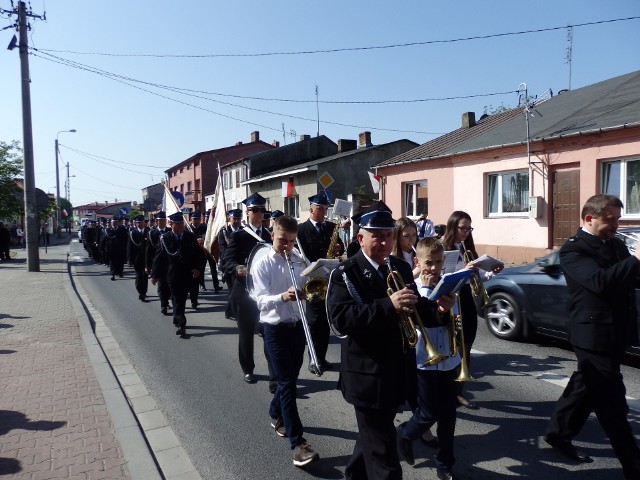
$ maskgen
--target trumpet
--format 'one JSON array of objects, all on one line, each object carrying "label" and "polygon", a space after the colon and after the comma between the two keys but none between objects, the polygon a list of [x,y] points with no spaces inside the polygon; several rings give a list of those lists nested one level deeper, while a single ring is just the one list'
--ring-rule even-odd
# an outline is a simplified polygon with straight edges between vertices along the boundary
[{"label": "trumpet", "polygon": [[640,243],[640,235],[636,232],[630,232],[619,231],[615,232],[623,237],[624,237],[624,242],[631,255],[635,255],[637,247],[639,241]]},{"label": "trumpet", "polygon": [[[476,271],[473,276],[468,280],[471,287],[471,292],[475,299],[482,297],[483,302],[481,307],[483,310],[492,308],[495,305],[490,302],[490,298],[479,273]],[[477,259],[471,250],[467,250],[463,240],[462,244],[464,251],[463,256],[465,264]]]},{"label": "trumpet", "polygon": [[310,360],[309,369],[318,377],[322,376],[323,373],[321,369],[313,343],[308,322],[306,316],[305,308],[297,294],[300,290],[295,276],[294,263],[290,252],[284,251],[284,255],[288,263],[290,276],[292,281],[292,285],[296,291],[296,300],[299,311],[304,332],[308,348]]},{"label": "trumpet", "polygon": [[[407,343],[411,348],[415,348],[417,341],[416,327],[419,330],[425,342],[425,346],[427,353],[427,360],[422,366],[429,366],[434,365],[443,361],[448,357],[439,353],[433,345],[428,335],[420,317],[417,311],[413,311],[411,315],[406,313],[400,313],[400,323],[402,334]],[[398,291],[407,287],[398,271],[392,269],[390,259],[387,257],[386,261],[390,272],[387,277],[387,292],[389,296]]]},{"label": "trumpet", "polygon": [[455,381],[461,382],[472,381],[476,380],[469,374],[468,367],[468,362],[464,337],[464,333],[462,325],[462,313],[460,303],[459,295],[455,293],[455,301],[454,305],[450,311],[451,322],[449,328],[450,350],[450,356],[453,358],[457,354],[458,344],[461,352],[461,357],[460,372]]}]

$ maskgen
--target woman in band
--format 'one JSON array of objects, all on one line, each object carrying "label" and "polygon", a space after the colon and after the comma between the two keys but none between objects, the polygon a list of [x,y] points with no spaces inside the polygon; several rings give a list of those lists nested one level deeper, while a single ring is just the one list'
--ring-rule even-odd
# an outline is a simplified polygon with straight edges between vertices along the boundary
[{"label": "woman in band", "polygon": [[[464,269],[466,265],[464,253],[468,249],[477,259],[477,254],[472,234],[471,219],[468,213],[461,211],[454,211],[450,216],[447,222],[445,233],[443,239],[443,243],[446,251],[456,250],[460,252],[456,270]],[[464,285],[459,294],[462,314],[462,320],[465,342],[465,346],[468,363],[471,360],[470,351],[476,336],[478,326],[476,305],[470,285]],[[463,390],[464,382],[459,382],[458,389],[458,401],[460,405],[472,409],[478,409],[477,405],[473,402],[467,399],[463,394]]]},{"label": "woman in band", "polygon": [[420,269],[414,265],[415,249],[417,242],[417,228],[415,223],[410,219],[406,217],[400,217],[395,221],[396,227],[394,243],[392,251],[392,255],[401,260],[407,262],[412,269],[414,278],[416,278],[420,273]]}]

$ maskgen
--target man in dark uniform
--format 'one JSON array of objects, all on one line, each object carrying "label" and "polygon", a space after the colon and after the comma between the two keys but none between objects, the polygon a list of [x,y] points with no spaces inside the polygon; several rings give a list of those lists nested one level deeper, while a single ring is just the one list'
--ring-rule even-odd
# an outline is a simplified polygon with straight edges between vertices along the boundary
[{"label": "man in dark uniform", "polygon": [[[232,306],[233,315],[237,321],[239,336],[239,359],[246,383],[257,383],[253,372],[255,367],[254,358],[254,335],[259,317],[259,313],[256,303],[249,295],[246,288],[247,262],[251,252],[261,237],[263,242],[271,243],[271,233],[262,228],[262,221],[266,203],[266,199],[256,192],[243,201],[247,209],[248,215],[247,226],[231,234],[229,243],[225,250],[224,257],[225,275],[233,278],[233,287],[229,299]],[[270,380],[276,381],[269,362],[268,353],[264,350],[268,365]]]},{"label": "man in dark uniform", "polygon": [[341,341],[341,362],[339,387],[346,401],[354,406],[358,429],[358,436],[353,453],[345,469],[346,479],[401,479],[402,474],[396,442],[394,419],[399,406],[405,399],[410,387],[409,382],[416,382],[415,351],[407,349],[407,343],[401,332],[400,317],[417,310],[425,326],[440,326],[449,322],[449,310],[452,305],[451,297],[444,297],[436,303],[419,296],[415,286],[411,269],[406,262],[394,258],[390,259],[392,270],[397,271],[408,287],[388,295],[386,280],[389,270],[386,260],[390,256],[393,245],[395,223],[388,208],[380,201],[359,217],[352,218],[360,227],[358,237],[362,249],[331,272],[327,300],[330,320],[338,332],[349,337]]},{"label": "man in dark uniform", "polygon": [[[232,234],[241,228],[242,213],[242,209],[231,209],[227,213],[228,224],[219,231],[217,235],[217,239],[220,252],[220,269],[222,273],[222,279],[227,285],[229,291],[232,291],[233,281],[233,276],[225,274],[224,258],[226,249]],[[230,300],[228,301],[225,311],[225,319],[235,319]]]},{"label": "man in dark uniform", "polygon": [[186,301],[190,286],[203,274],[199,267],[203,264],[204,253],[198,244],[194,234],[185,229],[183,213],[179,212],[173,214],[169,217],[171,221],[171,231],[160,236],[160,247],[157,251],[152,267],[151,276],[152,285],[156,285],[161,277],[165,274],[170,291],[174,308],[173,317],[173,322],[177,329],[176,334],[184,337],[186,324],[185,309]]},{"label": "man in dark uniform", "polygon": [[[310,206],[309,211],[309,218],[299,226],[298,237],[298,242],[304,254],[309,262],[314,262],[321,258],[331,257],[335,258],[344,252],[344,244],[336,234],[336,242],[333,252],[328,252],[336,224],[325,219],[330,204],[326,195],[322,192],[309,197]],[[322,370],[331,369],[331,364],[325,359],[328,348],[330,332],[326,314],[326,303],[322,300],[314,302],[307,302],[306,309],[306,315],[309,325],[310,331],[318,361]]]},{"label": "man in dark uniform", "polygon": [[102,263],[100,244],[104,233],[102,228],[100,222],[94,222],[96,224],[92,243],[90,247],[92,252],[92,257],[97,263]]},{"label": "man in dark uniform", "polygon": [[127,246],[128,250],[128,258],[135,271],[135,286],[139,296],[139,300],[145,302],[148,288],[148,277],[145,271],[145,258],[149,229],[144,224],[144,217],[140,215],[134,218],[136,226],[129,231],[129,241]]},{"label": "man in dark uniform", "polygon": [[[189,291],[192,309],[197,309],[198,305],[199,287],[204,285],[204,275],[206,264],[206,254],[203,249],[203,255],[201,258],[202,265],[198,265],[198,269],[202,272],[202,275],[198,277],[197,281],[192,282]],[[196,238],[198,245],[202,246],[204,242],[204,238],[206,234],[206,226],[201,223],[201,215],[198,211],[190,214],[191,220],[191,231]]]},{"label": "man in dark uniform", "polygon": [[111,227],[106,229],[105,233],[108,240],[109,261],[110,271],[112,275],[110,280],[114,281],[117,274],[122,279],[126,260],[127,252],[128,233],[125,227],[120,224],[120,218],[115,215],[112,219]]},{"label": "man in dark uniform", "polygon": [[[151,273],[154,259],[158,249],[160,248],[160,236],[171,231],[167,226],[166,212],[160,211],[154,216],[157,221],[157,226],[149,231],[145,255],[145,271],[148,276]],[[170,308],[169,302],[171,295],[167,282],[166,273],[161,272],[157,272],[157,290],[160,301],[161,311],[163,315],[167,315],[167,309]]]},{"label": "man in dark uniform", "polygon": [[[219,247],[215,241],[213,241],[211,247],[211,251],[206,253],[206,258],[211,274],[215,293],[219,293],[222,289],[220,285],[220,281],[218,278],[218,273],[217,262],[220,257]],[[205,228],[205,234],[202,240],[202,244],[203,246],[210,219],[210,210],[207,210],[204,215],[204,220],[203,224]],[[207,290],[204,283],[204,275],[201,284],[203,290]],[[215,236],[215,231],[211,233]],[[211,240],[215,240],[215,238]]]},{"label": "man in dark uniform", "polygon": [[566,456],[580,462],[591,462],[590,457],[573,447],[572,438],[579,433],[593,410],[608,437],[621,464],[626,479],[640,479],[640,451],[627,417],[629,411],[620,365],[626,347],[638,343],[638,330],[635,291],[640,285],[640,248],[635,249],[635,256],[631,255],[623,242],[615,237],[623,205],[616,196],[599,194],[589,198],[583,207],[581,215],[583,227],[564,244],[559,253],[560,265],[564,273],[571,297],[570,310],[569,339],[577,358],[578,365],[556,406],[545,435],[545,441]]},{"label": "man in dark uniform", "polygon": [[96,222],[92,220],[88,222],[83,227],[84,230],[82,234],[83,242],[84,247],[88,254],[90,258],[94,258],[93,251],[92,247],[95,240],[96,230]]}]

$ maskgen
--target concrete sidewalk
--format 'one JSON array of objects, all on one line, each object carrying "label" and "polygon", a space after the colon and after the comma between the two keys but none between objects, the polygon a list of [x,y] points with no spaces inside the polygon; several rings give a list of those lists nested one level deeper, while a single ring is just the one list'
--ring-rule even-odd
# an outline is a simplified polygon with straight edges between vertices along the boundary
[{"label": "concrete sidewalk", "polygon": [[47,249],[40,248],[40,272],[27,272],[24,250],[19,250],[16,260],[0,262],[0,474],[28,480],[62,478],[85,479],[158,479],[162,477],[137,422],[93,332],[88,318],[73,289],[68,273],[67,258],[69,237],[58,241]]}]

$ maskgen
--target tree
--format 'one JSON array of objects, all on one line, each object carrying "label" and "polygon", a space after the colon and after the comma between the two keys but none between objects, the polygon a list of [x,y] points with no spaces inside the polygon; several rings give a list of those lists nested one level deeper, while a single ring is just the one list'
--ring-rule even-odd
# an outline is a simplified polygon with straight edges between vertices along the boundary
[{"label": "tree", "polygon": [[23,159],[21,155],[22,150],[18,141],[14,140],[9,143],[0,141],[0,219],[12,219],[18,216],[21,204],[19,198],[21,194],[21,190],[16,183],[16,179],[22,175],[23,169]]}]

